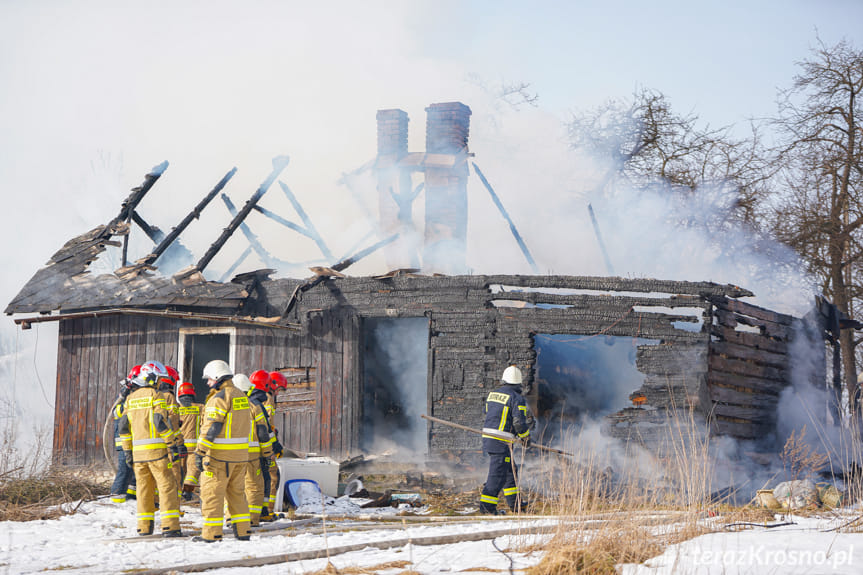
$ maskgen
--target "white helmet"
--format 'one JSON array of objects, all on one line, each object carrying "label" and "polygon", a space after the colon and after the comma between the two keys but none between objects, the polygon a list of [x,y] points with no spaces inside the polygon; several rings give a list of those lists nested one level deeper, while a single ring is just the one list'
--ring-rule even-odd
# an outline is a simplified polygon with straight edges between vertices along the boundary
[{"label": "white helmet", "polygon": [[244,374],[235,374],[232,379],[234,386],[244,392],[248,392],[251,388],[252,384],[249,378]]},{"label": "white helmet", "polygon": [[161,362],[150,360],[141,365],[139,372],[135,379],[135,383],[141,387],[155,386],[162,377],[169,377],[167,370]]},{"label": "white helmet", "polygon": [[232,370],[226,362],[222,360],[212,360],[206,364],[203,370],[203,378],[206,379],[222,380],[232,376]]},{"label": "white helmet", "polygon": [[502,376],[502,381],[507,384],[512,385],[521,385],[523,380],[522,373],[515,365],[511,365],[505,369]]}]

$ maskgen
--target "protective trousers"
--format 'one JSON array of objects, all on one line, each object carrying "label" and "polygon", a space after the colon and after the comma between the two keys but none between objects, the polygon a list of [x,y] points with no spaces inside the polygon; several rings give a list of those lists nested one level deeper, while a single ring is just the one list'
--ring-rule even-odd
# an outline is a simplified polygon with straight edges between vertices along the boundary
[{"label": "protective trousers", "polygon": [[223,532],[225,502],[237,537],[248,537],[250,520],[249,509],[244,492],[244,485],[247,462],[225,462],[206,457],[204,461],[204,471],[200,474],[202,510],[203,521],[202,538],[209,540],[221,540]]},{"label": "protective trousers", "polygon": [[133,463],[137,484],[137,490],[138,534],[145,535],[153,532],[155,509],[155,492],[158,487],[160,499],[160,512],[162,531],[170,531],[179,530],[179,500],[170,461],[167,456],[157,460]]},{"label": "protective trousers", "polygon": [[517,500],[519,492],[516,482],[517,465],[515,466],[509,454],[490,454],[490,460],[488,476],[482,491],[480,502],[480,511],[484,513],[496,514],[500,491],[502,490],[507,503],[512,510],[516,509]]},{"label": "protective trousers", "polygon": [[117,469],[114,480],[111,487],[111,501],[117,503],[125,502],[127,498],[136,496],[136,487],[135,474],[133,468],[129,467],[126,461],[123,450],[117,450]]},{"label": "protective trousers", "polygon": [[261,465],[262,458],[257,458],[252,461],[248,461],[245,472],[245,496],[248,504],[251,526],[259,526],[261,514],[265,494],[264,492],[265,480]]},{"label": "protective trousers", "polygon": [[181,458],[172,464],[172,470],[174,477],[175,485],[175,489],[179,498],[182,492],[183,480],[183,466],[181,461],[186,458]]},{"label": "protective trousers", "polygon": [[268,466],[269,472],[269,482],[270,482],[267,500],[268,511],[271,513],[275,512],[276,495],[278,490],[280,474],[278,466],[274,457],[269,460]]}]

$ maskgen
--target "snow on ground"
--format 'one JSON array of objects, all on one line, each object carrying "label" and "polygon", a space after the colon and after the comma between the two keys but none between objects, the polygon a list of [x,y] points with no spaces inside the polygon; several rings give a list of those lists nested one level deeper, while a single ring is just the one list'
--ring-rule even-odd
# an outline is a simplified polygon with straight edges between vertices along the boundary
[{"label": "snow on ground", "polygon": [[[51,520],[23,522],[0,522],[0,574],[14,574],[59,571],[66,573],[117,573],[122,571],[175,566],[185,564],[232,560],[338,547],[366,542],[493,531],[517,526],[512,521],[464,521],[454,524],[383,524],[375,529],[335,532],[345,521],[328,523],[328,534],[322,534],[322,523],[299,526],[294,531],[258,532],[247,542],[238,541],[227,535],[224,541],[210,544],[183,539],[140,539],[135,535],[136,509],[134,500],[112,505],[107,499],[83,504],[76,513]],[[353,566],[370,567],[396,561],[409,561],[419,573],[470,572],[470,568],[509,570],[511,557],[517,570],[539,562],[541,556],[497,551],[491,540],[434,546],[407,545],[387,550],[369,549],[333,556],[330,561],[338,568]],[[252,568],[259,574],[295,574],[312,572],[327,567],[327,558]],[[495,541],[500,549],[532,542],[541,536],[520,535],[499,537]],[[194,507],[184,507],[185,515],[181,520],[182,528],[201,525],[200,510]],[[394,516],[398,511],[391,508],[362,511],[364,515]],[[217,569],[208,573],[242,573],[248,569]],[[522,521],[521,525],[537,525]],[[403,567],[390,572],[404,571]]]},{"label": "snow on ground", "polygon": [[703,535],[667,548],[664,553],[639,565],[625,565],[620,569],[621,575],[666,575],[691,573],[701,575],[739,574],[768,575],[807,574],[840,574],[857,575],[863,571],[863,534],[851,533],[839,533],[831,530],[844,524],[860,514],[858,510],[851,515],[841,515],[828,518],[818,518],[790,516],[772,524],[793,522],[793,525],[778,526],[773,528],[755,527],[740,531],[725,531]]},{"label": "snow on ground", "polygon": [[[109,573],[277,555],[367,543],[449,535],[465,535],[517,527],[524,528],[556,524],[556,519],[530,520],[470,519],[445,523],[369,522],[369,516],[394,518],[399,511],[392,508],[352,510],[356,519],[345,519],[342,514],[352,508],[342,500],[328,506],[327,533],[323,533],[323,522],[300,525],[291,530],[257,532],[248,543],[228,537],[218,544],[197,543],[187,539],[138,538],[134,535],[136,512],[134,500],[117,505],[105,500],[82,504],[76,513],[52,520],[0,523],[0,574],[53,572],[74,573]],[[859,510],[828,518],[783,517],[795,524],[773,528],[754,527],[735,532],[721,531],[722,521],[712,524],[720,530],[667,548],[665,552],[641,565],[621,565],[621,572],[627,575],[750,573],[757,575],[819,573],[858,574],[863,566],[863,536],[829,531],[855,517]],[[412,569],[423,574],[454,573],[486,573],[490,570],[519,573],[542,560],[542,552],[528,554],[511,551],[546,541],[549,535],[522,534],[475,542],[465,541],[437,546],[404,545],[384,550],[370,548],[332,556],[329,561],[337,568],[358,567],[371,568],[399,561],[408,562]],[[325,569],[327,558],[256,567],[218,569],[207,573],[301,574]],[[182,520],[184,529],[201,526],[200,510],[189,506]],[[402,572],[406,566],[377,570],[387,575]]]}]

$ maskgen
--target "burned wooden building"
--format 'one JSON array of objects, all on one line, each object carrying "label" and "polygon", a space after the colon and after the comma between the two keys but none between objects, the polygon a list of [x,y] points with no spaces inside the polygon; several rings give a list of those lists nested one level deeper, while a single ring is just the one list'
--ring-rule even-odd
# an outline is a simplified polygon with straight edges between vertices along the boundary
[{"label": "burned wooden building", "polygon": [[[395,202],[382,212],[385,239],[333,265],[316,267],[311,279],[278,279],[273,268],[242,273],[227,281],[207,281],[202,271],[256,205],[287,163],[281,160],[202,258],[171,276],[156,273],[158,259],[226,183],[230,172],[169,235],[153,238],[155,246],[148,256],[118,268],[114,273],[92,276],[87,269],[107,248],[122,249],[132,222],[146,228],[136,207],[167,166],[158,166],[129,196],[115,219],[67,242],[25,286],[6,309],[24,329],[43,321],[59,322],[53,455],[57,463],[86,464],[102,460],[102,427],[117,393],[117,383],[132,366],[152,358],[177,367],[183,379],[194,383],[200,400],[207,394],[200,373],[209,359],[226,359],[237,373],[278,369],[288,377],[289,386],[276,397],[276,423],[282,443],[296,450],[344,457],[389,446],[429,457],[478,453],[479,437],[451,428],[434,426],[419,417],[424,413],[474,428],[481,425],[484,398],[509,364],[520,366],[528,378],[528,397],[547,439],[552,440],[568,426],[588,417],[604,421],[606,434],[649,445],[656,440],[669,413],[695,413],[717,433],[752,439],[771,433],[780,392],[789,384],[789,345],[794,336],[794,318],[741,301],[752,294],[738,285],[607,277],[439,274],[426,269],[460,264],[442,256],[463,244],[466,222],[459,211],[467,168],[466,123],[470,111],[464,105],[432,105],[454,129],[428,128],[433,145],[424,155],[406,153],[406,118],[397,111],[380,111],[378,178],[381,196]],[[423,170],[427,197],[424,263],[438,264],[366,277],[344,276],[349,264],[371,250],[394,247],[386,235],[409,223],[410,201],[417,195],[405,171]]]}]

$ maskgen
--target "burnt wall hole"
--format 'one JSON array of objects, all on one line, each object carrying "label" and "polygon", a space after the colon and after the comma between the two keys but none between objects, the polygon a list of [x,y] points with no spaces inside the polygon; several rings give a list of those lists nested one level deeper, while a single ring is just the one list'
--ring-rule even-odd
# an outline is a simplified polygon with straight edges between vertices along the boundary
[{"label": "burnt wall hole", "polygon": [[428,452],[427,426],[419,415],[429,413],[428,365],[429,319],[425,317],[413,318],[364,318],[362,322],[362,342],[363,387],[360,447],[365,452],[379,452],[393,449],[398,452],[421,455]]},{"label": "burnt wall hole", "polygon": [[603,418],[631,405],[630,395],[645,383],[645,375],[636,368],[636,359],[639,346],[660,344],[659,340],[631,337],[599,335],[593,336],[550,334],[535,334],[534,339],[535,360],[533,386],[530,395],[537,421],[536,433],[542,441],[552,442],[592,422],[600,422]]}]

